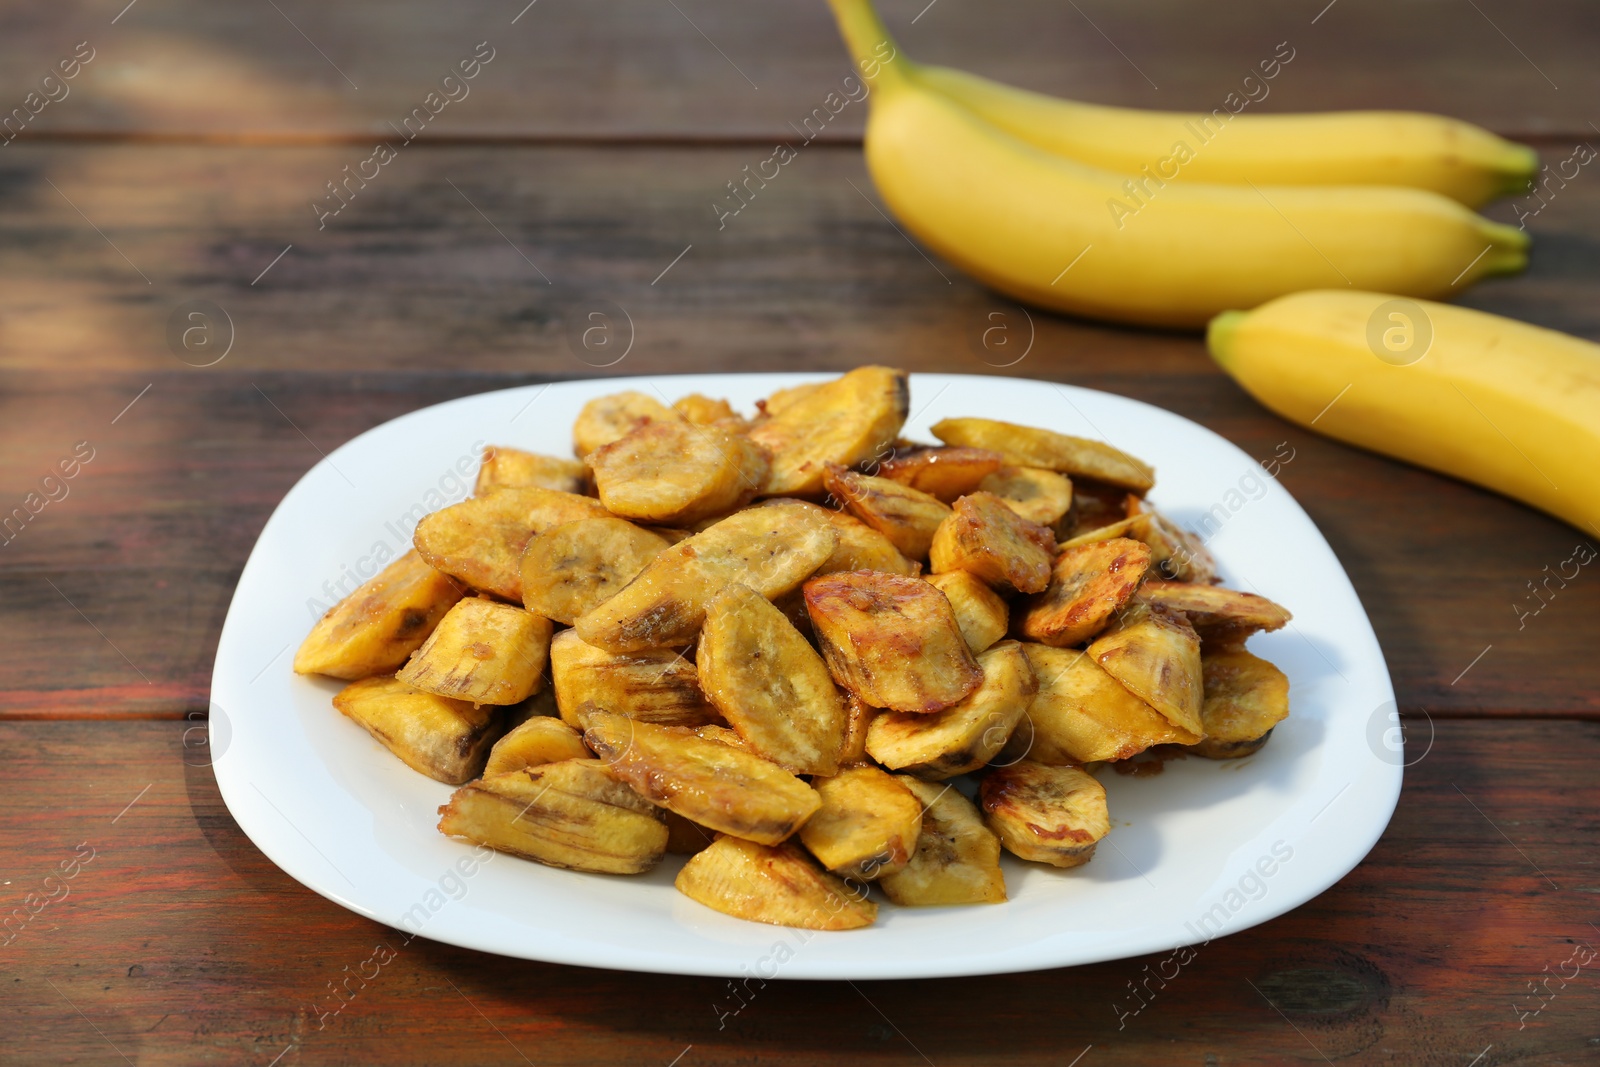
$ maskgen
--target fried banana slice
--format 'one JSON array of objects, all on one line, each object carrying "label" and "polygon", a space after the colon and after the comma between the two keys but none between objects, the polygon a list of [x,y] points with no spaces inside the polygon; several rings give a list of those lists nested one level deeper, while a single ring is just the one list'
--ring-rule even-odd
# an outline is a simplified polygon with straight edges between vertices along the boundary
[{"label": "fried banana slice", "polygon": [[1150,579],[1139,589],[1139,599],[1169,610],[1182,612],[1206,642],[1237,642],[1257,631],[1274,631],[1286,625],[1293,617],[1288,610],[1267,598],[1254,594],[1207,584],[1198,584]]},{"label": "fried banana slice", "polygon": [[408,551],[329,610],[315,625],[295,654],[293,669],[300,674],[314,673],[350,680],[393,672],[425,641],[444,614],[462,598],[463,591],[456,581],[425,563],[415,551]]},{"label": "fried banana slice", "polygon": [[474,703],[502,705],[518,703],[541,689],[553,631],[550,620],[513,606],[481,598],[464,599],[449,611],[430,637],[397,675],[401,681],[432,693]]},{"label": "fried banana slice", "polygon": [[717,724],[708,724],[694,728],[696,736],[728,745],[737,749],[757,755],[762,755],[755,751],[739,732],[728,726]]},{"label": "fried banana slice", "polygon": [[1218,579],[1215,559],[1198,536],[1182,528],[1135,498],[1130,498],[1131,506],[1138,509],[1128,530],[1128,536],[1139,539],[1151,548],[1155,568],[1159,577],[1198,583],[1209,583]]},{"label": "fried banana slice", "polygon": [[642,721],[666,725],[694,727],[718,722],[720,718],[701,690],[695,663],[674,649],[650,649],[618,654],[584,643],[574,630],[564,630],[555,636],[550,651],[552,685],[563,722],[581,729],[580,709],[587,703]]},{"label": "fried banana slice", "polygon": [[1025,758],[1045,764],[1062,765],[1127,759],[1157,744],[1193,745],[1200,736],[1178,728],[1106,673],[1092,657],[1083,651],[1026,643],[1022,645],[1038,681],[1038,691],[996,762],[1005,765]]},{"label": "fried banana slice", "polygon": [[821,495],[824,466],[831,462],[850,467],[873,458],[895,440],[909,412],[909,381],[904,371],[867,365],[837,379],[808,388],[783,391],[766,400],[767,417],[751,427],[750,437],[769,451],[773,460],[765,492],[769,495]]},{"label": "fried banana slice", "polygon": [[930,783],[905,775],[896,777],[923,805],[922,824],[915,851],[904,870],[880,878],[878,883],[894,903],[907,906],[931,906],[1005,902],[1007,898],[1003,873],[999,867],[1000,843],[995,834],[984,825],[978,809],[950,784]]},{"label": "fried banana slice", "polygon": [[852,693],[845,693],[846,731],[839,759],[841,767],[866,761],[866,737],[873,719],[882,710],[871,706]]},{"label": "fried banana slice", "polygon": [[346,686],[333,699],[334,708],[361,726],[411,768],[443,783],[457,785],[478,776],[498,731],[496,710],[421,691],[391,677],[369,677]]},{"label": "fried banana slice", "polygon": [[521,556],[529,540],[537,533],[554,526],[584,518],[605,517],[609,514],[597,500],[569,493],[535,487],[503,488],[447,507],[423,517],[415,529],[414,542],[419,555],[434,568],[458,578],[473,587],[515,602],[521,602]]},{"label": "fried banana slice", "polygon": [[567,625],[620,591],[657,555],[669,545],[667,539],[618,517],[582,519],[548,529],[530,539],[521,559],[522,602],[530,611]]},{"label": "fried banana slice", "polygon": [[978,490],[983,480],[1000,469],[1005,458],[996,452],[972,448],[926,448],[895,456],[882,462],[874,473],[880,476],[933,496],[945,504],[950,504],[960,497]]},{"label": "fried banana slice", "polygon": [[597,759],[574,759],[504,774],[471,783],[458,790],[440,810],[440,832],[552,866],[599,873],[634,874],[650,870],[664,853],[670,834],[654,807],[627,785],[614,779]]},{"label": "fried banana slice", "polygon": [[473,494],[480,497],[498,488],[537,487],[581,495],[586,485],[587,475],[583,464],[576,460],[548,456],[504,446],[491,445],[484,448]]},{"label": "fried banana slice", "polygon": [[600,448],[622,438],[647,422],[658,421],[676,421],[679,417],[677,413],[653,397],[637,391],[627,391],[596,398],[585,404],[574,424],[574,452],[581,459]]},{"label": "fried banana slice", "polygon": [[1134,595],[1151,566],[1151,551],[1144,543],[1126,538],[1113,538],[1065,549],[1055,559],[1048,588],[1024,603],[1019,622],[1020,634],[1034,641],[1060,647],[1075,646],[1097,635]]},{"label": "fried banana slice", "polygon": [[672,406],[673,410],[688,423],[698,426],[708,426],[718,423],[733,423],[743,428],[744,421],[725,399],[715,399],[696,393],[679,398]]},{"label": "fried banana slice", "polygon": [[1053,471],[1038,468],[1006,466],[985,477],[977,488],[1000,497],[1010,508],[1025,519],[1053,529],[1069,511],[1073,503],[1072,482],[1066,477]]},{"label": "fried banana slice", "polygon": [[891,770],[904,771],[925,779],[942,780],[982,768],[1002,750],[1039,688],[1035,675],[1019,643],[1006,640],[977,656],[984,682],[957,705],[928,716],[887,711],[874,718],[869,728],[865,750],[873,759]]},{"label": "fried banana slice", "polygon": [[812,784],[822,798],[822,806],[800,830],[801,843],[828,869],[845,877],[872,880],[904,869],[918,840],[922,823],[922,803],[893,776],[876,767],[866,765],[847,768],[835,776],[814,779]]},{"label": "fried banana slice", "polygon": [[752,499],[767,480],[768,454],[743,433],[724,425],[696,426],[677,418],[646,423],[623,437],[590,453],[588,459],[600,501],[613,514],[634,520],[671,525],[690,525],[708,517],[729,512]]},{"label": "fried banana slice", "polygon": [[484,778],[571,759],[587,759],[593,756],[583,743],[580,732],[557,718],[536,716],[511,729],[493,747],[483,771]]},{"label": "fried banana slice", "polygon": [[1154,486],[1154,472],[1150,466],[1106,443],[995,420],[976,418],[954,418],[943,420],[932,427],[932,433],[947,445],[988,449],[1003,454],[1011,465],[1042,468],[1066,474],[1074,479],[1081,476],[1143,494]]},{"label": "fried banana slice", "polygon": [[980,784],[980,801],[986,825],[997,835],[1002,845],[1020,858],[1066,868],[1082,865],[1092,857],[1097,843],[1110,829],[1104,786],[1078,767],[1051,766],[1027,760],[992,770]]},{"label": "fried banana slice", "polygon": [[683,866],[674,884],[685,896],[724,914],[751,921],[815,930],[850,930],[869,926],[876,918],[877,905],[867,898],[864,887],[856,893],[841,879],[820,869],[802,850],[791,844],[768,846],[725,835],[695,855]]},{"label": "fried banana slice", "polygon": [[1273,728],[1289,714],[1289,683],[1286,675],[1273,664],[1242,649],[1206,651],[1201,658],[1205,692],[1201,715],[1207,737],[1194,747],[1197,754],[1212,759],[1238,758],[1252,754],[1264,745]]},{"label": "fried banana slice", "polygon": [[886,537],[906,557],[918,560],[926,558],[936,530],[950,514],[950,508],[931,495],[886,478],[865,475],[836,464],[827,464],[824,470],[823,483],[831,497],[857,518]]},{"label": "fried banana slice", "polygon": [[836,774],[846,726],[843,702],[820,655],[774,605],[746,585],[734,583],[709,602],[697,650],[698,677],[707,697],[755,752],[795,772],[818,775]]},{"label": "fried banana slice", "polygon": [[1101,637],[1097,638],[1087,649],[1103,669],[1136,696],[1167,718],[1173,725],[1193,734],[1205,734],[1200,715],[1203,692],[1199,636],[1183,615],[1135,600]]},{"label": "fried banana slice", "polygon": [[659,726],[590,707],[583,712],[586,744],[606,762],[612,773],[638,790],[644,797],[705,827],[762,844],[775,845],[789,837],[821,806],[821,798],[809,785],[772,762],[729,745],[699,737],[689,728]]},{"label": "fried banana slice", "polygon": [[806,509],[830,523],[840,538],[832,554],[816,571],[817,575],[844,571],[873,570],[896,574],[913,575],[920,573],[920,564],[908,558],[883,534],[847,513],[790,498],[774,498],[757,506],[777,506]]},{"label": "fried banana slice", "polygon": [[811,579],[804,586],[807,610],[823,656],[835,681],[873,707],[927,714],[956,704],[979,686],[983,677],[961,632],[948,597],[922,579],[867,571],[837,573]]},{"label": "fried banana slice", "polygon": [[690,644],[702,625],[706,603],[735,581],[749,586],[770,600],[794,589],[832,554],[840,539],[830,523],[802,508],[771,506],[743,510],[674,545],[657,555],[626,588],[576,620],[574,626],[584,641],[617,653]]},{"label": "fried banana slice", "polygon": [[933,573],[966,570],[993,586],[1029,593],[1042,592],[1049,584],[1052,558],[1057,548],[1052,531],[1021,517],[994,494],[981,491],[961,498],[934,534],[929,557]]},{"label": "fried banana slice", "polygon": [[814,395],[830,382],[813,382],[777,390],[764,400],[758,401],[758,405],[763,417],[774,417],[786,411],[802,400]]},{"label": "fried banana slice", "polygon": [[968,571],[956,570],[929,576],[926,580],[944,593],[951,603],[959,628],[974,654],[984,651],[1005,635],[1008,628],[1009,608],[1005,601],[980,579]]}]

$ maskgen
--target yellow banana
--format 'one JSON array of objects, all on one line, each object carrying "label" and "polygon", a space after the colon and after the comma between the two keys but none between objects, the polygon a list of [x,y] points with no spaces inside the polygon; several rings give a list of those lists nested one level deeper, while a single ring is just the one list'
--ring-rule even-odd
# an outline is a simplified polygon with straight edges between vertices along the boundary
[{"label": "yellow banana", "polygon": [[1211,322],[1206,342],[1214,359],[1261,403],[1286,418],[1343,441],[1461,478],[1508,495],[1600,537],[1600,345],[1482,312],[1377,293],[1341,290],[1295,293],[1248,312],[1227,311]]},{"label": "yellow banana", "polygon": [[1524,232],[1485,220],[1445,197],[1421,190],[1385,187],[1239,186],[1129,178],[1047,153],[1008,134],[915,79],[866,0],[830,0],[847,44],[874,88],[865,139],[868,168],[886,204],[922,242],[984,283],[1025,302],[1095,318],[1193,328],[1226,308],[1252,306],[1292,291],[1341,285],[1430,297],[1448,296],[1484,276],[1520,270],[1526,263]]},{"label": "yellow banana", "polygon": [[[1019,89],[959,70],[916,65],[912,76],[1015,136],[1046,151],[1116,172],[1222,184],[1295,185],[1386,185],[1428,189],[1474,208],[1499,196],[1524,193],[1541,166],[1536,152],[1463,121],[1415,112],[1367,111],[1269,115],[1239,114],[1250,101],[1235,91],[1210,112],[1188,113],[1152,111],[1087,104]],[[1264,91],[1266,80],[1250,77]],[[1282,64],[1269,59],[1275,72]]]}]

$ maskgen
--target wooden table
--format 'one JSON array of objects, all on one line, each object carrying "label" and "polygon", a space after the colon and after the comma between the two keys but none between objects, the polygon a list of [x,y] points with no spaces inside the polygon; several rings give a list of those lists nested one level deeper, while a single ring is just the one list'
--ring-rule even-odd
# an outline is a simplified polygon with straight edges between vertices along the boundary
[{"label": "wooden table", "polygon": [[[848,367],[868,360],[928,371],[989,372],[977,337],[1012,305],[922,257],[874,207],[859,151],[861,108],[844,111],[750,207],[719,230],[711,204],[849,72],[822,4],[668,0],[341,4],[99,0],[0,9],[0,108],[18,107],[58,61],[79,56],[75,75],[0,153],[0,505],[7,512],[76,447],[94,452],[78,477],[0,550],[0,901],[12,909],[78,856],[77,876],[0,951],[0,1062],[11,1063],[1056,1064],[1567,1064],[1600,1062],[1600,964],[1557,984],[1584,943],[1599,944],[1595,766],[1600,763],[1600,577],[1584,572],[1531,618],[1515,608],[1581,538],[1570,528],[1485,492],[1328,442],[1266,414],[1212,367],[1195,336],[1122,330],[1040,315],[1033,350],[1007,373],[1110,389],[1179,411],[1265,459],[1284,441],[1297,457],[1280,472],[1348,567],[1383,642],[1416,753],[1393,824],[1365,862],[1320,898],[1274,921],[1209,945],[1135,1015],[1117,1016],[1156,958],[969,980],[772,984],[719,1026],[727,983],[523,963],[416,940],[336,1017],[312,1007],[334,981],[397,935],[313,895],[276,869],[240,833],[184,740],[206,714],[212,651],[239,570],[271,507],[320,454],[381,421],[450,396],[597,373],[574,357],[563,323],[587,300],[622,304],[638,326],[632,354],[605,374]],[[1451,113],[1531,141],[1554,163],[1600,135],[1600,25],[1586,0],[1391,4],[1360,0],[1222,5],[894,0],[885,14],[908,52],[1061,94],[1141,106],[1208,109],[1281,40],[1297,52],[1263,108],[1414,107]],[[1528,219],[1536,250],[1527,275],[1482,285],[1465,302],[1600,339],[1600,177],[1588,168]],[[478,76],[336,216],[319,221],[312,203],[475,52]],[[224,309],[233,342],[221,362],[176,358],[167,337],[195,299]]]}]

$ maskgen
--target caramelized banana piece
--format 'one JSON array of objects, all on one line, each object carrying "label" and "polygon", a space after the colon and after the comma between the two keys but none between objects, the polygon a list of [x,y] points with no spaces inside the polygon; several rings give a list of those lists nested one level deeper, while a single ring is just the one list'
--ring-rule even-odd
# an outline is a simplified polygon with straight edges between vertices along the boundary
[{"label": "caramelized banana piece", "polygon": [[933,496],[945,504],[950,504],[960,497],[978,490],[982,481],[1000,469],[1005,458],[996,452],[972,448],[924,448],[887,459],[879,465],[876,474]]},{"label": "caramelized banana piece", "polygon": [[694,729],[696,736],[728,745],[737,749],[757,755],[763,755],[754,750],[740,733],[730,727],[718,724],[708,724]]},{"label": "caramelized banana piece", "polygon": [[786,844],[771,847],[724,835],[686,862],[674,883],[679,892],[700,903],[732,917],[776,925],[817,930],[849,930],[869,926],[876,918],[877,905],[866,898],[864,886],[858,894],[836,876],[824,872],[799,848]]},{"label": "caramelized banana piece", "polygon": [[654,421],[676,421],[679,417],[677,413],[650,395],[635,391],[626,391],[593,399],[585,404],[574,424],[574,452],[581,459],[594,451],[623,437],[644,424]]},{"label": "caramelized banana piece", "polygon": [[674,649],[648,649],[619,655],[584,643],[574,630],[565,630],[554,636],[550,654],[552,685],[563,722],[581,729],[580,709],[587,703],[643,721],[666,725],[695,727],[720,721],[716,710],[708,703],[700,687],[695,662]]},{"label": "caramelized banana piece", "polygon": [[1211,585],[1149,579],[1140,589],[1139,599],[1171,611],[1181,611],[1206,642],[1238,642],[1253,632],[1278,630],[1292,620],[1291,612],[1263,596]]},{"label": "caramelized banana piece", "polygon": [[553,866],[597,873],[632,874],[647,871],[660,859],[668,843],[668,829],[653,807],[628,786],[612,778],[597,759],[574,759],[504,774],[471,783],[458,790],[440,810],[440,832]]},{"label": "caramelized banana piece", "polygon": [[882,710],[867,704],[853,693],[845,693],[846,731],[839,758],[840,766],[847,766],[866,761],[866,737],[872,721]]},{"label": "caramelized banana piece", "polygon": [[1264,745],[1273,728],[1289,714],[1289,681],[1275,665],[1242,649],[1207,651],[1202,658],[1204,689],[1202,716],[1206,738],[1194,747],[1197,754],[1212,759],[1238,758],[1252,754]]},{"label": "caramelized banana piece", "polygon": [[744,421],[725,399],[712,399],[697,393],[684,396],[673,403],[672,407],[675,412],[688,423],[698,426],[707,426],[717,423],[734,423],[743,428]]},{"label": "caramelized banana piece", "polygon": [[960,630],[948,597],[921,579],[867,571],[837,573],[811,579],[804,586],[807,609],[825,661],[835,681],[873,707],[929,714],[957,703],[978,687],[983,677]]},{"label": "caramelized banana piece", "polygon": [[769,456],[743,433],[726,425],[696,426],[678,418],[649,422],[587,456],[600,500],[610,513],[634,520],[672,525],[689,525],[708,517],[726,513],[751,500],[766,482]]},{"label": "caramelized banana piece", "polygon": [[845,468],[837,464],[828,464],[824,470],[823,483],[829,494],[854,516],[883,535],[906,557],[919,560],[926,557],[935,532],[950,512],[950,508],[931,495],[886,478],[869,476]]},{"label": "caramelized banana piece", "polygon": [[575,460],[548,456],[504,446],[491,445],[484,448],[473,495],[482,496],[498,488],[537,487],[576,494],[582,493],[586,485],[587,475],[583,464]]},{"label": "caramelized banana piece", "polygon": [[1136,538],[1150,546],[1157,577],[1202,583],[1208,583],[1218,580],[1215,559],[1198,536],[1185,530],[1135,498],[1130,498],[1130,508],[1136,510],[1128,529],[1128,536]]},{"label": "caramelized banana piece", "polygon": [[829,775],[836,773],[846,725],[843,703],[820,655],[772,603],[745,585],[734,583],[709,603],[697,650],[698,676],[706,696],[755,752],[787,768],[804,774]]},{"label": "caramelized banana piece", "polygon": [[1097,635],[1136,593],[1151,564],[1151,551],[1144,543],[1126,538],[1112,538],[1065,549],[1055,559],[1048,588],[1024,603],[1018,628],[1023,636],[1035,641],[1059,647],[1075,646]]},{"label": "caramelized banana piece", "polygon": [[999,496],[1012,510],[1029,521],[1053,528],[1069,511],[1073,503],[1072,483],[1068,478],[1052,471],[1039,468],[1009,466],[1000,469],[984,478],[977,489]]},{"label": "caramelized banana piece", "polygon": [[949,600],[962,633],[974,654],[984,651],[1005,635],[1008,625],[1009,610],[1005,601],[980,579],[968,571],[956,570],[929,576],[926,580],[944,593]]},{"label": "caramelized banana piece", "polygon": [[420,691],[391,677],[369,677],[346,686],[333,699],[334,708],[361,726],[411,768],[446,784],[460,784],[478,775],[498,732],[496,710]]},{"label": "caramelized banana piece", "polygon": [[685,727],[668,727],[637,721],[589,706],[582,714],[586,742],[622,781],[627,782],[648,799],[705,827],[762,844],[775,845],[790,836],[820,807],[821,799],[810,786],[770,761],[720,742],[704,739]]},{"label": "caramelized banana piece", "polygon": [[1007,898],[1003,874],[999,866],[1000,846],[997,836],[985,826],[975,806],[951,785],[927,782],[905,775],[896,777],[923,805],[922,824],[915,851],[904,870],[880,878],[878,883],[894,903],[907,906],[930,906],[1004,902]]},{"label": "caramelized banana piece", "polygon": [[292,667],[299,674],[315,673],[350,680],[395,671],[425,641],[444,614],[463,597],[460,584],[425,563],[415,551],[408,551],[338,603],[317,622],[296,653]]},{"label": "caramelized banana piece", "polygon": [[592,498],[536,487],[496,489],[483,496],[471,498],[423,517],[417,526],[413,541],[420,556],[433,567],[476,588],[515,602],[521,602],[521,556],[529,540],[537,533],[554,526],[584,518],[608,516],[603,506]]},{"label": "caramelized banana piece", "polygon": [[752,426],[749,437],[772,453],[771,468],[765,492],[769,495],[821,495],[824,465],[831,462],[850,467],[873,458],[895,440],[909,412],[909,386],[905,371],[867,365],[832,381],[775,394],[764,405],[768,417]]},{"label": "caramelized banana piece", "polygon": [[884,535],[848,513],[789,498],[773,498],[757,506],[777,506],[805,509],[828,522],[838,535],[839,540],[832,554],[816,571],[817,575],[842,571],[873,570],[896,574],[915,575],[920,572],[920,564],[909,559]]},{"label": "caramelized banana piece", "polygon": [[1092,857],[1097,843],[1110,829],[1104,786],[1079,767],[1051,766],[1025,760],[992,770],[980,784],[980,800],[986,825],[997,835],[1002,845],[1020,858],[1066,868],[1082,865]]},{"label": "caramelized banana piece", "polygon": [[587,759],[593,756],[583,744],[580,732],[557,718],[536,716],[511,729],[492,748],[482,776],[488,777],[572,759]]},{"label": "caramelized banana piece", "polygon": [[548,529],[530,539],[521,559],[522,600],[528,610],[567,625],[620,591],[657,555],[669,545],[667,539],[618,517],[583,519]]},{"label": "caramelized banana piece", "polygon": [[833,553],[839,537],[827,521],[802,508],[770,506],[743,510],[664,550],[625,588],[575,621],[575,628],[584,641],[617,653],[692,643],[703,622],[706,603],[735,581],[747,585],[771,600],[795,588]]},{"label": "caramelized banana piece", "polygon": [[1049,469],[1077,478],[1081,476],[1143,494],[1154,486],[1154,473],[1151,467],[1106,443],[995,420],[976,418],[944,419],[932,427],[933,434],[948,445],[989,449],[1001,453],[1013,465]]},{"label": "caramelized banana piece", "polygon": [[846,877],[871,880],[900,871],[908,863],[921,831],[923,805],[893,776],[875,767],[865,765],[847,768],[835,776],[814,779],[812,784],[822,798],[822,806],[800,830],[801,843],[829,870]]},{"label": "caramelized banana piece", "polygon": [[1182,730],[1198,735],[1205,734],[1200,715],[1203,690],[1199,636],[1183,615],[1135,600],[1103,635],[1096,639],[1087,650],[1107,673]]},{"label": "caramelized banana piece", "polygon": [[961,498],[934,534],[929,557],[933,573],[966,570],[993,586],[1029,593],[1042,592],[1049,583],[1052,557],[1057,549],[1052,531],[1021,517],[994,494],[981,491]]},{"label": "caramelized banana piece", "polygon": [[996,756],[1007,742],[1038,690],[1038,683],[1020,644],[1007,640],[977,656],[984,682],[970,695],[952,707],[928,716],[887,711],[872,720],[865,747],[870,756],[888,769],[909,772],[925,779],[942,780],[979,769]]},{"label": "caramelized banana piece", "polygon": [[469,598],[454,606],[420,649],[397,675],[402,682],[433,693],[475,703],[502,705],[518,703],[541,689],[553,630],[551,621],[516,607],[482,598]]}]

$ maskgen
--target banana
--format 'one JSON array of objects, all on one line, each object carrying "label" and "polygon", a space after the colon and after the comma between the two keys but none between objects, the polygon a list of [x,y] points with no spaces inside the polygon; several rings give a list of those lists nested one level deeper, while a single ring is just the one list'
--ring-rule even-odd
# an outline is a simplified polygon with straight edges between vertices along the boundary
[{"label": "banana", "polygon": [[1227,307],[1252,307],[1290,291],[1344,285],[1429,297],[1447,297],[1484,276],[1519,271],[1526,263],[1527,236],[1520,230],[1490,222],[1435,192],[1384,186],[1316,187],[1230,185],[1131,178],[1048,153],[1013,136],[918,80],[893,45],[867,0],[830,0],[847,45],[874,87],[865,138],[868,168],[885,203],[924,244],[980,281],[1021,301],[1094,318],[1171,327],[1196,327]]},{"label": "banana", "polygon": [[1554,515],[1593,535],[1600,532],[1600,345],[1478,311],[1422,301],[1404,301],[1383,293],[1340,291],[1297,292],[1249,312],[1226,312],[1211,322],[1206,343],[1214,359],[1254,397],[1281,416],[1335,438],[1484,486]]}]

